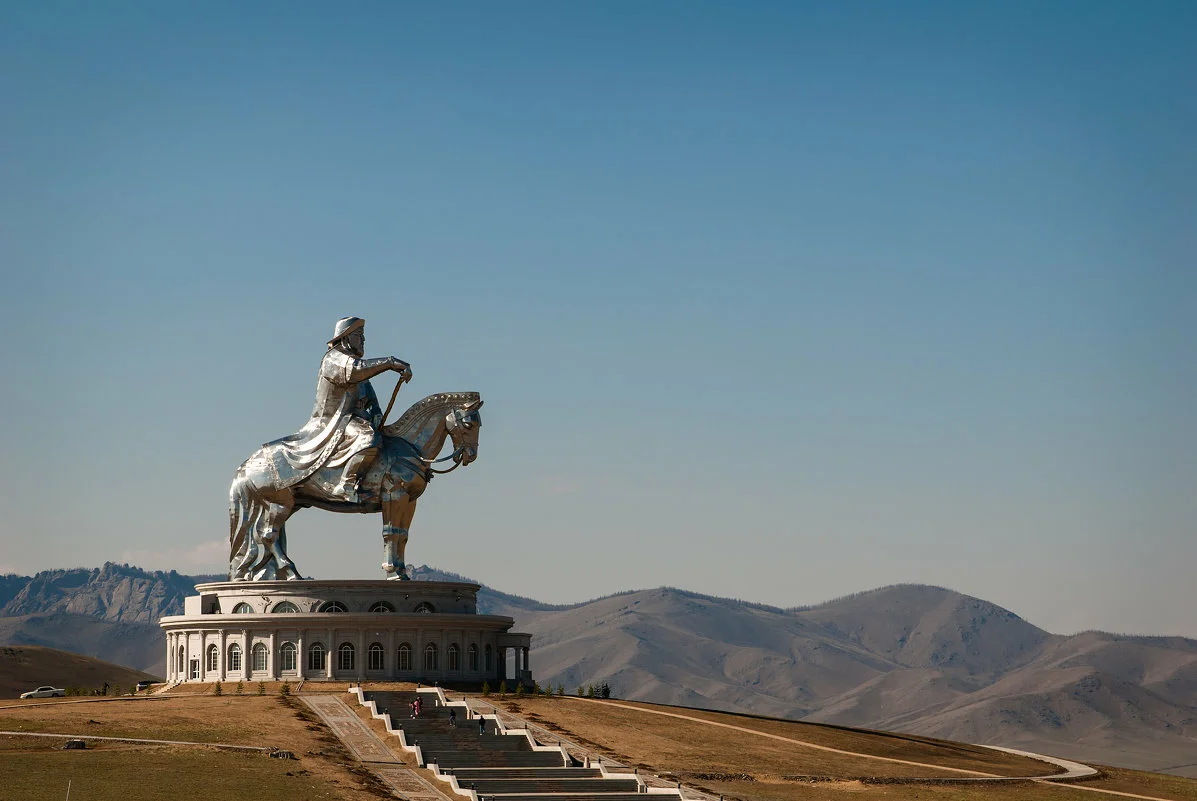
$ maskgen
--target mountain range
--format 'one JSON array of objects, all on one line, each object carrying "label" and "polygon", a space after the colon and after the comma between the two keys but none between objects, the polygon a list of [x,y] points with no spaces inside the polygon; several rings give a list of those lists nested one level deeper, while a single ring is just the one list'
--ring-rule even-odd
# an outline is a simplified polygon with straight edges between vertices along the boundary
[{"label": "mountain range", "polygon": [[[896,585],[847,596],[817,606],[785,609],[669,588],[627,592],[573,605],[552,605],[482,587],[478,596],[479,613],[513,616],[517,629],[534,634],[530,663],[537,680],[568,689],[605,682],[622,698],[912,733],[977,743],[998,744],[1102,763],[1197,776],[1197,640],[1089,632],[1068,636],[1052,634],[991,603],[946,589],[922,585]],[[196,583],[221,578],[146,571],[110,563],[94,570],[47,571],[32,577],[0,576],[0,645],[44,645],[82,653],[162,675],[163,649],[157,617],[177,613]],[[413,571],[416,580],[469,580],[424,566]]]}]

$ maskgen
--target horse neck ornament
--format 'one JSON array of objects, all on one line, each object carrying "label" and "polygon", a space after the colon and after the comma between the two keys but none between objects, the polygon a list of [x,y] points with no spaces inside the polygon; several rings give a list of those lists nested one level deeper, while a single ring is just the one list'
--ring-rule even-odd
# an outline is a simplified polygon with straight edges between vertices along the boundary
[{"label": "horse neck ornament", "polygon": [[[382,567],[387,578],[407,579],[404,552],[416,505],[434,473],[445,473],[476,460],[481,422],[479,410],[483,402],[478,392],[435,393],[413,404],[396,422],[381,429],[381,452],[362,482],[362,497],[352,502],[343,501],[332,491],[341,476],[341,467],[323,467],[295,484],[282,479],[276,466],[283,440],[267,443],[240,466],[230,489],[230,580],[274,580],[303,578],[286,552],[286,522],[296,510],[313,505],[333,512],[382,513],[384,557]],[[453,452],[443,459],[435,459],[449,437],[453,444]],[[433,463],[451,459],[454,465],[447,470],[436,470]]]}]

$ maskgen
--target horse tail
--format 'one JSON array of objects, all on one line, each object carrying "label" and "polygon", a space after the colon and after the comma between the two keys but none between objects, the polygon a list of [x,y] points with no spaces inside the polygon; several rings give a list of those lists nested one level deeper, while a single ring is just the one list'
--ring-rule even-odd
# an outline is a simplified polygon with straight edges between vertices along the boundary
[{"label": "horse tail", "polygon": [[239,469],[230,488],[229,580],[248,579],[254,565],[262,561],[265,556],[260,538],[254,535],[263,511],[262,504],[255,499],[252,482],[242,469]]}]

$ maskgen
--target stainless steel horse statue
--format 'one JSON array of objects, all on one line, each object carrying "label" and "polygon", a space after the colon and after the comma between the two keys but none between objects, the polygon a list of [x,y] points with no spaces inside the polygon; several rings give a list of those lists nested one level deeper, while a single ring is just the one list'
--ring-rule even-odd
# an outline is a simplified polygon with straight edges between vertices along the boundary
[{"label": "stainless steel horse statue", "polygon": [[[364,359],[364,319],[350,317],[339,320],[322,363],[318,380],[316,405],[309,423],[295,434],[263,445],[238,468],[230,489],[230,579],[251,581],[302,578],[286,551],[286,522],[296,510],[313,506],[336,512],[382,513],[384,557],[382,567],[389,579],[407,579],[403,555],[417,502],[434,474],[449,472],[476,459],[482,401],[477,392],[439,393],[415,403],[393,425],[383,425],[385,418],[368,378],[390,369],[402,373],[394,391],[411,378],[410,366],[395,357]],[[435,458],[451,437],[453,452],[442,459]],[[434,468],[434,463],[451,460],[455,463],[447,471]]]}]

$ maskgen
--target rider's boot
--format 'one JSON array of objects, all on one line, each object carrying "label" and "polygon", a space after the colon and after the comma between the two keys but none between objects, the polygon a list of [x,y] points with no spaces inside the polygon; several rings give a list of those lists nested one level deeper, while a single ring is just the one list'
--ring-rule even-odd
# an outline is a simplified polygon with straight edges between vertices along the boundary
[{"label": "rider's boot", "polygon": [[370,448],[357,453],[351,458],[346,466],[342,480],[333,490],[334,494],[351,503],[356,503],[360,501],[359,488],[360,482],[368,470],[378,452],[377,448]]}]

